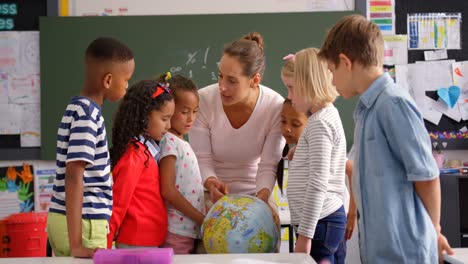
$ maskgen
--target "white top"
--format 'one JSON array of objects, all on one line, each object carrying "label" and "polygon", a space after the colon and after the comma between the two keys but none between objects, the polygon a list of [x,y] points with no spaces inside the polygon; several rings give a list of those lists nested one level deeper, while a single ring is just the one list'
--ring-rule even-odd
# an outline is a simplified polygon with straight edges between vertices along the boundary
[{"label": "white top", "polygon": [[299,225],[298,233],[312,239],[318,220],[327,216],[339,209],[343,204],[343,196],[346,188],[345,183],[346,141],[340,117],[338,111],[334,106],[330,105],[311,115],[297,145],[294,157],[290,164],[288,179],[287,195],[291,214],[291,223],[294,225]]},{"label": "white top", "polygon": [[268,87],[260,85],[260,93],[255,107],[248,121],[241,127],[237,129],[232,127],[223,109],[218,84],[214,84],[199,90],[200,106],[198,116],[189,135],[190,143],[198,158],[201,174],[204,181],[211,176],[215,176],[228,185],[230,193],[254,194],[263,188],[267,188],[272,192],[276,178],[276,169],[282,153],[282,149],[285,143],[281,133],[280,122],[280,114],[284,100],[282,96]]},{"label": "white top", "polygon": [[[204,191],[200,174],[197,159],[189,143],[170,133],[166,133],[160,143],[161,154],[161,158],[168,156],[176,156],[176,161],[175,165],[176,171],[176,177],[175,182],[177,190],[197,209],[202,213],[205,214],[204,205]],[[168,231],[174,234],[194,238],[200,238],[200,226],[191,219],[187,217],[181,212],[177,210],[170,204],[166,203],[168,219]]]}]

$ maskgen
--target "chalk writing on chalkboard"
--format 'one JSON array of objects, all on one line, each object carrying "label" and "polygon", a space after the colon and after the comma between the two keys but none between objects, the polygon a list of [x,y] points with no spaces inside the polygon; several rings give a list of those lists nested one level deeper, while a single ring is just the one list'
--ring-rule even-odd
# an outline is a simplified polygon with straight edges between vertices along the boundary
[{"label": "chalk writing on chalkboard", "polygon": [[[216,48],[208,46],[209,47],[194,49],[186,50],[182,52],[183,63],[179,65],[171,66],[170,69],[171,73],[184,75],[196,81],[201,79],[205,80],[209,80],[215,83],[218,79],[218,70],[219,60],[218,62],[219,56],[220,52],[212,51]],[[216,59],[209,57],[213,53],[217,55]],[[200,86],[202,84],[196,83]],[[203,86],[207,84],[203,84]]]}]

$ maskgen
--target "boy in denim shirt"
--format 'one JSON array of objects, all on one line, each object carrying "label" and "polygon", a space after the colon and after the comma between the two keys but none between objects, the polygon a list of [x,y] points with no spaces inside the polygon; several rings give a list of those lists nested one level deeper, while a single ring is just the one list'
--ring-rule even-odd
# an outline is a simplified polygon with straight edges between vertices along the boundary
[{"label": "boy in denim shirt", "polygon": [[353,191],[359,214],[358,224],[360,240],[361,263],[437,263],[443,252],[453,254],[445,237],[440,232],[440,187],[437,167],[431,153],[431,143],[421,115],[416,105],[407,92],[397,87],[389,75],[383,73],[384,45],[382,35],[377,25],[358,15],[353,15],[341,19],[329,32],[319,55],[328,61],[329,68],[333,75],[333,83],[343,97],[350,98],[360,94],[360,99],[355,110],[354,116],[356,124],[354,139],[354,152]]}]

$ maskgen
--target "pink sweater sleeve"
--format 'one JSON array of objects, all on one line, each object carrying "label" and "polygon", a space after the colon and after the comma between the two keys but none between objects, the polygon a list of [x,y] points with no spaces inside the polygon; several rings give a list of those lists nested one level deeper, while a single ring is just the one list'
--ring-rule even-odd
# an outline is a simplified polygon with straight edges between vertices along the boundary
[{"label": "pink sweater sleeve", "polygon": [[261,155],[261,159],[258,168],[256,179],[256,192],[258,192],[262,189],[266,188],[272,192],[275,184],[276,179],[276,175],[278,163],[282,157],[282,148],[284,147],[285,141],[282,135],[281,131],[280,114],[279,110],[272,120],[271,127],[267,135],[266,136],[264,144]]},{"label": "pink sweater sleeve", "polygon": [[[192,128],[189,133],[189,141],[192,148],[198,160],[201,176],[204,184],[206,179],[213,176],[216,177],[212,154],[211,142],[209,120],[208,113],[207,115],[209,109],[203,108],[202,106],[202,102],[200,102],[200,109],[196,119]],[[204,101],[203,105],[207,105]]]}]

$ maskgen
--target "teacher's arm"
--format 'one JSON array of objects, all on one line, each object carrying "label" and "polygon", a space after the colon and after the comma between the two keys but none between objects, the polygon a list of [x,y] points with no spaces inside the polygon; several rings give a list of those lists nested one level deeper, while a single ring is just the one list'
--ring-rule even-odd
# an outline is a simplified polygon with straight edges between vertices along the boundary
[{"label": "teacher's arm", "polygon": [[278,114],[278,118],[272,118],[273,121],[271,127],[267,133],[263,147],[256,177],[256,187],[257,197],[267,202],[275,184],[277,167],[279,161],[282,157],[282,151],[285,141],[281,133],[281,125],[279,116]]},{"label": "teacher's arm", "polygon": [[202,106],[208,104],[208,102],[203,102],[202,98],[200,98],[200,109],[193,126],[189,133],[189,138],[190,144],[197,158],[203,182],[203,186],[210,192],[212,202],[216,202],[220,198],[227,193],[226,186],[216,176],[213,160],[213,157],[211,143],[211,137],[209,119],[206,112],[209,110]]}]

